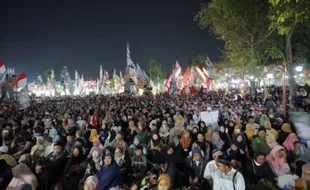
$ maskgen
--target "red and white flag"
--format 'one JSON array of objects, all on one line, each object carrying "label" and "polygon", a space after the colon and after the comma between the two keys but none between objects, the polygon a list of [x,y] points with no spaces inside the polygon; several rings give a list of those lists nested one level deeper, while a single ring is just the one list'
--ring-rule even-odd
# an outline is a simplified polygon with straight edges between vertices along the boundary
[{"label": "red and white flag", "polygon": [[0,59],[0,74],[4,74],[6,72],[6,68],[3,62],[4,61]]},{"label": "red and white flag", "polygon": [[27,84],[27,80],[26,73],[24,72],[22,72],[16,79],[13,84],[14,87],[18,88],[22,88],[26,86]]}]

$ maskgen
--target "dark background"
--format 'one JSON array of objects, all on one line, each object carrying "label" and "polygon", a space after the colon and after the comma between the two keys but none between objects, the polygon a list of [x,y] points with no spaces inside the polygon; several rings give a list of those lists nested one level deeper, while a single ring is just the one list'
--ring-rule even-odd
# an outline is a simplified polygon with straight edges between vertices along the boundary
[{"label": "dark background", "polygon": [[44,71],[54,68],[58,81],[60,71],[65,63],[68,67],[72,79],[74,79],[74,70],[77,69],[80,74],[84,74],[84,79],[88,80],[91,75],[95,79],[99,74],[99,65],[113,73],[113,69],[125,71],[126,62],[126,42],[130,43],[131,56],[134,62],[139,64],[143,69],[148,69],[149,59],[154,59],[164,66],[168,73],[177,59],[182,66],[187,65],[191,58],[200,54],[209,55],[212,61],[218,59],[221,55],[220,49],[224,45],[206,30],[201,30],[193,19],[194,15],[199,9],[201,1],[197,0],[103,0],[82,0],[43,0],[39,1],[11,0],[0,1],[0,59],[3,59],[6,66],[15,68],[16,74],[26,70],[29,83],[41,74],[45,81]]}]

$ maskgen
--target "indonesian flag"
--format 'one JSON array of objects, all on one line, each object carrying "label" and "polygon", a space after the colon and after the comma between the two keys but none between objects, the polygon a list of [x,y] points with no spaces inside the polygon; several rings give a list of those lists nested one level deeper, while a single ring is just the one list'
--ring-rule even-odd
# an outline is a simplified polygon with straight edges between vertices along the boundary
[{"label": "indonesian flag", "polygon": [[4,61],[0,59],[0,74],[4,74],[6,72],[6,68],[3,62]]},{"label": "indonesian flag", "polygon": [[13,84],[14,87],[18,88],[22,88],[26,86],[27,84],[27,80],[26,73],[24,72],[22,72],[16,79]]}]

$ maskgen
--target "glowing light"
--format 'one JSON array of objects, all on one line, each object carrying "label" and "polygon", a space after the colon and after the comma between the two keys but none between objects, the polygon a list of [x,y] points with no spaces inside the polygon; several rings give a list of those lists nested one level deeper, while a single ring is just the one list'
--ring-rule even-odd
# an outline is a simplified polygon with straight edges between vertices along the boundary
[{"label": "glowing light", "polygon": [[303,77],[303,73],[300,73],[299,76],[302,77]]},{"label": "glowing light", "polygon": [[267,73],[266,75],[268,79],[269,79],[273,78],[273,74],[271,73]]},{"label": "glowing light", "polygon": [[249,78],[252,80],[254,79],[254,76],[251,75]]},{"label": "glowing light", "polygon": [[297,65],[299,66],[295,66],[297,67],[295,68],[297,72],[301,72],[303,69],[304,68],[300,65]]}]

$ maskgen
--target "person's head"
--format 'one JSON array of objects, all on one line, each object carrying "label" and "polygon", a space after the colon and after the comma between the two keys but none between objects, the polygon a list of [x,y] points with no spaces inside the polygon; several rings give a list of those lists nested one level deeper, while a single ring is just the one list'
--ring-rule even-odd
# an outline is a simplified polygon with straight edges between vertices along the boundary
[{"label": "person's head", "polygon": [[169,155],[173,154],[174,152],[174,144],[173,143],[169,143],[166,147],[167,153]]},{"label": "person's head", "polygon": [[76,147],[80,147],[84,146],[84,141],[82,139],[78,138],[77,140],[76,138],[75,145]]},{"label": "person's head", "polygon": [[18,165],[12,168],[12,173],[15,178],[19,178],[21,175],[25,175],[31,173],[31,171],[29,167],[25,164],[23,163],[19,163]]},{"label": "person's head", "polygon": [[76,146],[73,150],[73,156],[76,157],[77,157],[81,154],[83,153],[79,151],[82,151],[77,147]]},{"label": "person's head", "polygon": [[200,122],[200,127],[205,127],[206,126],[204,122]]},{"label": "person's head", "polygon": [[255,153],[254,156],[255,162],[260,166],[264,164],[266,160],[266,158],[264,154],[262,153]]},{"label": "person's head", "polygon": [[158,179],[158,190],[169,190],[171,185],[171,180],[169,175],[167,174],[161,174]]},{"label": "person's head", "polygon": [[193,160],[196,161],[200,161],[202,157],[200,148],[196,147],[194,148],[193,148],[192,152],[193,156]]},{"label": "person's head", "polygon": [[135,136],[134,140],[134,144],[137,146],[141,143],[142,139],[143,138],[139,135],[138,135],[136,136]]},{"label": "person's head", "polygon": [[96,190],[98,181],[99,180],[95,177],[97,176],[89,176],[84,183],[84,190]]},{"label": "person's head", "polygon": [[0,147],[0,156],[6,154],[7,154],[8,150],[9,150],[8,146],[4,146],[6,145]]},{"label": "person's head", "polygon": [[5,130],[2,131],[2,138],[4,138],[8,136],[9,135],[9,131],[5,129]]},{"label": "person's head", "polygon": [[261,126],[258,130],[258,133],[257,133],[260,138],[264,139],[266,136],[266,129],[262,127]]},{"label": "person's head", "polygon": [[119,141],[123,139],[124,134],[121,130],[120,132],[118,132],[117,136],[116,134],[116,139]]},{"label": "person's head", "polygon": [[219,170],[223,173],[227,173],[231,171],[231,164],[230,166],[231,161],[227,156],[221,155],[219,156],[218,157],[218,166]]},{"label": "person's head", "polygon": [[218,132],[214,132],[213,135],[213,139],[217,141],[218,140],[220,140],[220,136]]},{"label": "person's head", "polygon": [[302,178],[306,183],[310,183],[310,164],[306,164],[302,166]]},{"label": "person's head", "polygon": [[190,138],[190,131],[188,130],[184,130],[183,132],[183,136],[186,138]]},{"label": "person's head", "polygon": [[253,116],[250,116],[248,120],[250,122],[248,123],[254,124],[255,120]]},{"label": "person's head", "polygon": [[115,150],[115,156],[117,157],[121,157],[123,155],[123,151],[122,147],[116,147]]},{"label": "person's head", "polygon": [[284,147],[283,149],[278,149],[280,150],[276,151],[275,156],[277,159],[281,159],[285,152],[285,151]]},{"label": "person's head", "polygon": [[203,142],[205,139],[205,137],[203,133],[199,132],[197,135],[197,137],[198,141]]},{"label": "person's head", "polygon": [[38,159],[36,162],[35,171],[37,174],[42,172],[42,169],[45,168],[45,163],[44,159]]},{"label": "person's head", "polygon": [[243,140],[242,135],[238,135],[237,137],[237,141],[240,143],[242,143]]},{"label": "person's head", "polygon": [[215,161],[219,160],[218,159],[218,156],[223,155],[222,151],[220,150],[214,149],[212,152],[212,156]]},{"label": "person's head", "polygon": [[190,121],[190,125],[193,126],[194,124],[194,120],[192,118]]},{"label": "person's head", "polygon": [[241,126],[240,125],[236,125],[234,128],[234,132],[237,134],[240,134],[241,132]]},{"label": "person's head", "polygon": [[68,134],[66,138],[67,138],[67,142],[70,143],[74,142],[73,141],[73,135],[72,134]]},{"label": "person's head", "polygon": [[236,143],[232,143],[231,145],[231,149],[234,151],[237,151],[238,149],[238,145],[237,147]]},{"label": "person's head", "polygon": [[75,121],[74,123],[73,119],[69,119],[68,122],[68,126],[73,127],[75,126]]},{"label": "person's head", "polygon": [[55,144],[54,142],[53,150],[53,154],[55,155],[59,155],[57,154],[61,153],[62,149],[63,151],[63,147],[62,143],[58,142],[57,142]]},{"label": "person's head", "polygon": [[137,146],[136,149],[135,154],[138,158],[139,157],[143,154],[143,150],[142,146]]},{"label": "person's head", "polygon": [[269,121],[265,121],[264,126],[267,130],[270,129],[271,129],[271,122]]},{"label": "person's head", "polygon": [[220,132],[223,133],[225,132],[225,127],[224,126],[220,126]]},{"label": "person's head", "polygon": [[158,133],[153,133],[152,135],[152,139],[156,141],[157,139],[158,141],[159,137]]},{"label": "person's head", "polygon": [[106,154],[106,156],[104,158],[104,165],[107,166],[111,165],[111,164],[113,160],[113,158],[112,153],[108,153],[110,154]]}]

